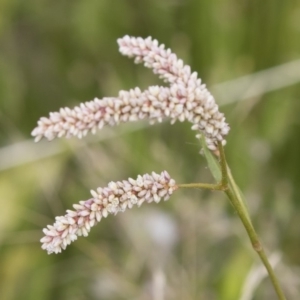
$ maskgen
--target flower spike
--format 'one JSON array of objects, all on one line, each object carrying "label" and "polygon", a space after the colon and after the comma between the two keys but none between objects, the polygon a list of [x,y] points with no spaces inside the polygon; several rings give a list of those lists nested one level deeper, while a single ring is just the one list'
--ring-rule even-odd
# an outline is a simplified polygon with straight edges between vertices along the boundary
[{"label": "flower spike", "polygon": [[164,117],[170,118],[172,124],[177,120],[182,122],[186,120],[193,124],[192,129],[198,131],[196,137],[205,136],[208,148],[216,151],[218,142],[226,143],[225,138],[230,129],[214,98],[198,78],[196,72],[191,73],[191,68],[183,63],[170,49],[165,50],[164,45],[159,45],[157,41],[149,37],[145,39],[126,36],[118,40],[121,53],[130,57],[135,57],[135,62],[144,62],[145,66],[153,69],[154,73],[159,75],[165,81],[171,83],[170,87],[153,86],[142,92],[139,88],[132,89],[128,91],[120,91],[118,97],[108,97],[101,99],[96,98],[92,101],[82,103],[73,109],[67,108],[61,108],[59,112],[52,112],[48,117],[42,117],[38,122],[38,126],[31,132],[37,142],[44,137],[50,140],[55,138],[75,136],[82,139],[88,132],[94,133],[106,125],[117,125],[121,123],[148,119],[150,123],[161,122]]},{"label": "flower spike", "polygon": [[131,178],[122,181],[110,182],[107,187],[97,189],[97,191],[91,191],[92,196],[89,200],[83,201],[73,205],[75,210],[67,210],[67,215],[56,217],[54,225],[48,225],[43,231],[45,235],[41,240],[42,245],[42,249],[46,250],[48,254],[55,253],[59,253],[67,247],[72,242],[76,240],[78,236],[87,236],[91,228],[97,224],[103,217],[105,218],[110,214],[116,215],[119,212],[123,212],[127,209],[131,209],[135,205],[139,206],[145,202],[149,203],[154,202],[159,203],[161,199],[168,200],[170,196],[177,188],[175,180],[171,178],[167,171],[163,171],[160,175],[156,173],[139,175],[136,180]]}]

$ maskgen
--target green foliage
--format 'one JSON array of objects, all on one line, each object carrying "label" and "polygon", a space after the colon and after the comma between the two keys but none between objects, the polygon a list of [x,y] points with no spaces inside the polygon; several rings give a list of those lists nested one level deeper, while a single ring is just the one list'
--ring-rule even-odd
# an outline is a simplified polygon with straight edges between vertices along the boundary
[{"label": "green foliage", "polygon": [[220,165],[216,160],[216,159],[213,155],[209,150],[206,145],[204,136],[201,136],[201,145],[209,168],[212,174],[216,181],[216,183],[219,183],[221,180],[222,176],[221,172]]}]

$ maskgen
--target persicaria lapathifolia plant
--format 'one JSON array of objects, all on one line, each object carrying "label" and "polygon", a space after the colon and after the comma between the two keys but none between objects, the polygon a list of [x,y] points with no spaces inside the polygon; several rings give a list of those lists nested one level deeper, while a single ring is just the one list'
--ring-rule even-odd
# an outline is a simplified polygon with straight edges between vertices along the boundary
[{"label": "persicaria lapathifolia plant", "polygon": [[176,184],[166,170],[157,175],[156,173],[141,175],[137,178],[114,182],[110,182],[107,187],[99,188],[95,191],[91,191],[92,198],[73,205],[74,210],[68,210],[64,216],[56,217],[55,223],[46,227],[43,231],[45,235],[41,240],[42,248],[49,253],[59,253],[80,236],[87,236],[91,228],[108,215],[123,212],[128,208],[132,208],[135,204],[139,206],[143,203],[158,202],[162,199],[167,200],[173,192],[180,188],[200,188],[221,191],[225,192],[241,220],[253,246],[266,268],[279,299],[285,299],[283,292],[256,233],[244,202],[243,196],[235,182],[227,164],[223,147],[226,143],[226,136],[230,129],[214,98],[202,83],[195,72],[173,53],[163,45],[159,45],[158,41],[149,37],[145,39],[126,36],[118,40],[119,49],[122,54],[135,59],[135,63],[142,63],[166,82],[170,86],[151,86],[143,92],[138,88],[127,91],[120,91],[118,97],[107,97],[83,103],[73,109],[67,108],[62,108],[57,112],[50,113],[49,117],[41,117],[36,128],[32,132],[36,142],[43,138],[50,139],[75,136],[82,139],[88,132],[94,133],[105,125],[114,126],[122,123],[148,119],[150,123],[161,122],[165,118],[170,118],[172,123],[178,121],[189,121],[197,133],[196,137],[200,138],[209,167],[217,182],[216,184],[198,183]]}]

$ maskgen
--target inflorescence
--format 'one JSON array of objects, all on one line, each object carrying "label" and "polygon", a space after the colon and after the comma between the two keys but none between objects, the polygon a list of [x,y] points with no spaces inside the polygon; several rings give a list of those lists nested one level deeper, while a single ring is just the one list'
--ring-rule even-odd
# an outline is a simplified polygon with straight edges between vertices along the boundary
[{"label": "inflorescence", "polygon": [[141,206],[144,202],[149,203],[154,202],[159,203],[161,199],[168,200],[170,196],[177,188],[175,182],[165,170],[160,174],[153,173],[151,174],[139,175],[136,180],[130,178],[126,180],[114,182],[110,182],[107,187],[99,188],[95,191],[91,190],[92,198],[85,201],[81,201],[73,206],[75,210],[67,210],[66,215],[57,217],[55,223],[46,227],[43,231],[45,235],[41,240],[42,245],[42,249],[46,250],[48,254],[55,253],[59,253],[64,249],[72,242],[76,240],[79,235],[87,236],[91,228],[99,222],[103,217],[106,218],[110,213],[115,215],[119,212],[123,212],[127,209],[131,209],[135,205]]},{"label": "inflorescence", "polygon": [[[74,136],[81,138],[91,131],[94,135],[97,130],[107,125],[112,126],[122,123],[147,119],[150,123],[161,122],[165,118],[170,118],[172,124],[178,120],[181,122],[188,121],[192,123],[192,129],[197,131],[196,137],[205,136],[207,145],[210,150],[216,150],[218,142],[226,143],[225,138],[230,129],[214,98],[202,83],[195,72],[191,72],[191,68],[163,45],[159,45],[158,41],[149,37],[145,39],[126,36],[118,40],[119,50],[123,55],[134,58],[136,63],[142,63],[170,85],[168,87],[158,86],[151,86],[143,91],[137,88],[126,91],[120,91],[118,97],[107,97],[83,103],[73,109],[67,108],[62,108],[57,112],[50,113],[49,117],[41,117],[37,126],[32,132],[36,142],[43,138],[50,140],[63,137],[68,138]],[[116,214],[130,208],[135,204],[139,206],[144,202],[159,202],[162,198],[166,201],[177,188],[175,182],[166,171],[159,174],[154,173],[140,176],[135,180],[130,178],[124,181],[110,182],[108,186],[91,192],[92,198],[73,205],[75,210],[67,210],[66,215],[57,217],[55,223],[46,227],[43,231],[45,235],[41,240],[42,246],[49,253],[58,253],[81,235],[87,236],[92,227],[109,214]]]},{"label": "inflorescence", "polygon": [[209,149],[216,150],[218,140],[226,144],[225,137],[230,129],[223,114],[219,112],[219,108],[214,98],[198,78],[196,72],[191,73],[191,68],[183,63],[170,49],[165,50],[164,45],[159,45],[157,40],[153,40],[149,37],[145,39],[126,36],[118,40],[120,52],[124,55],[135,58],[136,63],[143,62],[146,67],[152,68],[154,73],[170,84],[170,87],[153,86],[144,91],[137,88],[127,91],[120,91],[119,97],[107,97],[83,103],[73,109],[67,108],[61,108],[59,112],[51,112],[48,118],[42,117],[38,122],[38,126],[31,132],[37,142],[44,137],[50,140],[55,138],[76,136],[81,139],[89,132],[95,133],[99,129],[106,125],[112,126],[122,123],[148,119],[151,123],[160,122],[165,118],[170,118],[172,123],[178,120],[182,122],[186,120],[192,123],[192,129],[197,131],[197,137],[204,134]]}]

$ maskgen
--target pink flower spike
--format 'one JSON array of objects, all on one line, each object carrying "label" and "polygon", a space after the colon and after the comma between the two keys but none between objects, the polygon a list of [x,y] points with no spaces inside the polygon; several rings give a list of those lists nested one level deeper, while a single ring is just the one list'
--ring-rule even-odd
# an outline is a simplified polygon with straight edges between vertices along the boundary
[{"label": "pink flower spike", "polygon": [[[79,235],[87,236],[91,228],[99,222],[102,216],[106,217],[110,214],[116,215],[119,212],[124,212],[127,208],[131,208],[134,204],[140,205],[144,202],[150,203],[154,201],[157,203],[163,198],[169,197],[177,188],[175,182],[165,170],[160,174],[152,173],[151,175],[147,174],[139,175],[136,181],[130,179],[117,182],[110,182],[107,188],[97,189],[98,193],[93,190],[92,194],[94,198],[84,201],[74,205],[75,211],[68,210],[65,216],[56,217],[53,226],[49,225],[43,231],[45,235],[41,240],[42,245],[42,249],[46,250],[48,254],[55,253],[59,253],[67,247],[72,242],[76,240]],[[134,189],[138,186],[139,192]]]}]

